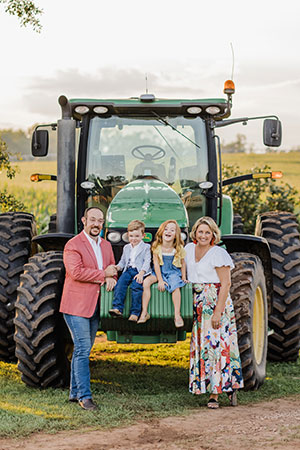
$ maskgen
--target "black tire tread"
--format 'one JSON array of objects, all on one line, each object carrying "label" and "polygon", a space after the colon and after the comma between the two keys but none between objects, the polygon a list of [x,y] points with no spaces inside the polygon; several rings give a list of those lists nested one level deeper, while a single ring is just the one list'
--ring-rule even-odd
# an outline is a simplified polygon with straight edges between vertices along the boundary
[{"label": "black tire tread", "polygon": [[[232,270],[231,281],[231,297],[234,305],[238,337],[238,342],[242,366],[245,390],[255,390],[259,388],[264,381],[266,368],[267,336],[267,328],[265,331],[265,346],[264,355],[259,366],[256,364],[252,341],[252,305],[255,294],[254,285],[259,282],[263,285],[266,298],[265,285],[265,281],[261,260],[255,255],[240,252],[242,253],[232,253],[231,256],[236,267]],[[267,312],[267,302],[265,297],[265,307]],[[267,324],[267,315],[265,318]]]},{"label": "black tire tread", "polygon": [[274,290],[273,311],[269,318],[269,325],[273,332],[269,338],[268,359],[274,361],[296,361],[299,355],[300,343],[300,246],[298,224],[294,214],[287,212],[268,212],[259,216],[256,225],[256,234],[264,237],[268,241],[271,251]]},{"label": "black tire tread", "polygon": [[59,306],[64,280],[65,271],[63,261],[62,252],[53,251],[38,254],[31,258],[24,268],[24,273],[21,277],[21,283],[18,289],[18,296],[16,304],[16,316],[14,321],[16,329],[15,337],[16,347],[16,354],[18,358],[18,368],[22,374],[21,379],[30,386],[39,387],[63,387],[69,382],[69,362],[64,352],[63,340],[66,329],[62,316],[59,312]]},{"label": "black tire tread", "polygon": [[19,284],[20,276],[23,271],[23,267],[27,262],[29,257],[36,249],[32,247],[31,240],[36,233],[36,228],[34,218],[32,214],[21,212],[9,212],[0,214],[0,258],[1,262],[0,267],[0,332],[1,336],[0,341],[0,359],[8,362],[15,361],[15,343],[13,338],[14,330],[14,326],[13,321],[15,304],[17,296],[17,288]]}]

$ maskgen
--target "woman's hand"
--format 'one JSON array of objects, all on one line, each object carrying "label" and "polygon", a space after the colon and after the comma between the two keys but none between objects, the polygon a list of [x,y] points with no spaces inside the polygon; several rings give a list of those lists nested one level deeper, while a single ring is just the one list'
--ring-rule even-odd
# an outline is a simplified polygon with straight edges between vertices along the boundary
[{"label": "woman's hand", "polygon": [[213,314],[211,319],[212,327],[215,329],[219,329],[221,324],[221,314],[220,312],[215,310]]},{"label": "woman's hand", "polygon": [[162,280],[160,281],[158,281],[158,289],[160,292],[164,292],[165,290],[165,286],[168,286],[168,283]]}]

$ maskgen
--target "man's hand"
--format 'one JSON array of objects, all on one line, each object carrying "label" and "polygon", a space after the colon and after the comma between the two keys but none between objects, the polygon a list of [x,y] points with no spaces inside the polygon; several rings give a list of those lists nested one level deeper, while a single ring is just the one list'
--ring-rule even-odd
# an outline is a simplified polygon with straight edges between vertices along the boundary
[{"label": "man's hand", "polygon": [[108,292],[113,290],[116,284],[116,280],[114,278],[108,277],[105,279],[106,285],[106,289]]},{"label": "man's hand", "polygon": [[104,272],[105,272],[105,276],[106,278],[109,277],[113,277],[117,275],[117,271],[115,266],[113,265],[111,265],[107,267]]},{"label": "man's hand", "polygon": [[143,282],[145,272],[142,269],[136,276],[135,274],[134,281],[135,279],[137,283],[142,284]]}]

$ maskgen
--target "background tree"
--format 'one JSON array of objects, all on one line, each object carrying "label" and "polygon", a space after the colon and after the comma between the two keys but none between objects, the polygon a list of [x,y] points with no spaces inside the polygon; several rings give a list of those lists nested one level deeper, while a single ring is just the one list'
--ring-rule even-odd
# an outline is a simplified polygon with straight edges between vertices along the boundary
[{"label": "background tree", "polygon": [[0,0],[0,2],[5,6],[5,10],[8,14],[16,16],[19,18],[21,26],[32,26],[33,30],[40,33],[42,27],[40,21],[40,17],[43,12],[43,10],[37,7],[33,1],[29,0]]},{"label": "background tree", "polygon": [[[0,0],[0,1],[4,6],[7,13],[18,17],[20,21],[21,26],[32,26],[33,30],[37,32],[41,32],[41,25],[39,17],[40,17],[43,11],[36,6],[31,0]],[[15,175],[16,169],[11,166],[10,159],[12,153],[7,150],[7,146],[0,136],[0,173],[4,171],[9,179],[12,179]],[[24,206],[23,203],[15,199],[14,195],[8,194],[6,190],[0,192],[0,211],[17,210],[24,210]]]},{"label": "background tree", "polygon": [[[12,179],[16,173],[16,169],[11,166],[10,159],[11,153],[7,151],[7,147],[4,141],[0,138],[0,173],[5,172],[7,178]],[[20,210],[24,210],[24,204],[16,199],[13,195],[9,194],[5,189],[4,191],[0,192],[0,211]]]},{"label": "background tree", "polygon": [[[255,229],[256,218],[258,214],[268,211],[285,211],[295,213],[300,204],[299,195],[298,190],[287,183],[278,182],[269,178],[265,179],[263,178],[254,180],[246,181],[226,186],[223,189],[224,194],[230,195],[233,205],[234,214],[238,214],[242,217],[244,233],[253,233]],[[240,170],[239,166],[223,165],[223,179],[234,177],[245,173]],[[255,166],[251,171],[252,173],[267,172],[271,172],[271,168],[266,165],[262,168]]]}]

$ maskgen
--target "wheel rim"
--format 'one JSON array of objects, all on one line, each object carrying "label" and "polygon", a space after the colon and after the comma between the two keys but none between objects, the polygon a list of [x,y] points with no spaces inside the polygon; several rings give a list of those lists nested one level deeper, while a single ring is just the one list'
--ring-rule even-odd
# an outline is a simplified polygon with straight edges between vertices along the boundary
[{"label": "wheel rim", "polygon": [[261,363],[263,356],[265,344],[265,312],[262,289],[258,286],[255,293],[254,307],[253,310],[253,343],[254,353],[257,364]]}]

